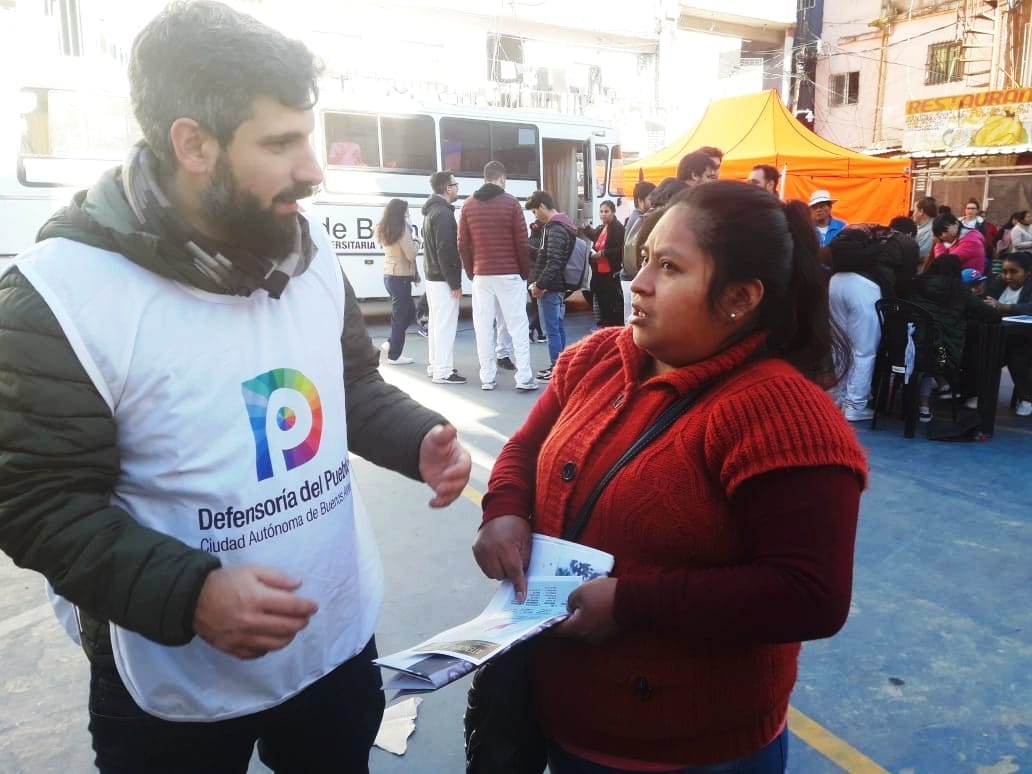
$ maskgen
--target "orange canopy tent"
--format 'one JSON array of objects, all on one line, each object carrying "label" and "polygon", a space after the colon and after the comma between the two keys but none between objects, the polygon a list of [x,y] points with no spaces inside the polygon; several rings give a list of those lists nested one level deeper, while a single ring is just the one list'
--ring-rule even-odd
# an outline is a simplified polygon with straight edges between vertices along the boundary
[{"label": "orange canopy tent", "polygon": [[697,126],[672,144],[649,157],[624,165],[625,190],[629,192],[640,178],[657,184],[665,178],[675,176],[678,163],[683,156],[703,146],[715,146],[725,152],[719,179],[746,180],[753,166],[764,163],[775,166],[782,175],[780,191],[783,198],[808,200],[813,190],[826,189],[835,200],[833,215],[849,223],[874,222],[886,224],[894,217],[907,214],[912,205],[911,195],[910,158],[884,159],[864,155],[831,143],[809,130],[794,118],[781,101],[776,90],[712,101]]}]

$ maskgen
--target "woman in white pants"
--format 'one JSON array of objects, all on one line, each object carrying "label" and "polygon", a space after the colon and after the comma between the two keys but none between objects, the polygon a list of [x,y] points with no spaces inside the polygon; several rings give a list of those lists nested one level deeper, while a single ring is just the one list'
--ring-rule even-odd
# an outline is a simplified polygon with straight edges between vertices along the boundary
[{"label": "woman in white pants", "polygon": [[849,371],[835,388],[835,397],[848,421],[862,421],[871,419],[874,412],[866,406],[870,398],[877,347],[880,337],[880,326],[875,303],[881,298],[881,290],[875,282],[859,274],[851,272],[840,272],[832,275],[829,286],[829,299],[832,318],[847,336],[851,344],[853,362]]}]

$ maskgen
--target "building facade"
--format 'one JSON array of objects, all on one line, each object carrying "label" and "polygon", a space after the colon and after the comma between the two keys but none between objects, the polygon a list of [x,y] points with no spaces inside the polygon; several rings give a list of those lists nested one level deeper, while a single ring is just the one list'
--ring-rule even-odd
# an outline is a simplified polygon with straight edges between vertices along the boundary
[{"label": "building facade", "polygon": [[[714,98],[784,86],[795,16],[793,0],[743,0],[730,15],[715,0],[643,0],[539,1],[499,0],[335,0],[228,0],[230,4],[306,41],[325,63],[327,76],[357,100],[386,97],[457,104],[527,108],[585,115],[619,125],[629,155],[650,153],[690,127]],[[142,0],[129,4],[116,0],[0,0],[0,10],[10,21],[4,58],[13,73],[44,54],[107,59],[124,65],[135,32],[166,3],[162,0]]]},{"label": "building facade", "polygon": [[838,144],[878,155],[909,155],[914,161],[915,194],[929,193],[956,208],[972,197],[982,202],[992,220],[1003,221],[1011,211],[1032,206],[1032,192],[1029,185],[1032,160],[1032,2],[1016,0],[823,0],[823,23],[813,84],[815,95],[815,131]]}]

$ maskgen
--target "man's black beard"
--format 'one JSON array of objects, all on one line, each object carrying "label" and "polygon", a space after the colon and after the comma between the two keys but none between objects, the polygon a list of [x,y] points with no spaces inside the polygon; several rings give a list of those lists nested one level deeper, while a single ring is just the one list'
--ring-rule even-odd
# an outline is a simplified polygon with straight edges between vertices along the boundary
[{"label": "man's black beard", "polygon": [[290,202],[311,195],[311,186],[299,186],[282,192],[273,198],[273,204],[265,209],[254,194],[239,187],[229,160],[223,153],[219,155],[210,185],[201,196],[202,216],[228,234],[228,243],[258,256],[279,261],[296,248],[298,230],[297,215],[292,213],[280,216],[272,210],[276,202]]}]

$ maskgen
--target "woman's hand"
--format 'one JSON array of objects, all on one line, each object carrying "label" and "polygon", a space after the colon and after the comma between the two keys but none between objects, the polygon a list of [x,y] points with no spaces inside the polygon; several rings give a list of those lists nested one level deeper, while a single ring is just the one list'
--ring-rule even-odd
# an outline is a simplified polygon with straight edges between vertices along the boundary
[{"label": "woman's hand", "polygon": [[551,630],[555,635],[584,640],[592,644],[599,644],[611,637],[617,630],[613,611],[617,582],[616,578],[605,577],[587,581],[580,586],[569,596],[567,605],[571,615]]},{"label": "woman's hand", "polygon": [[493,519],[482,526],[478,533],[473,546],[473,552],[478,565],[487,577],[498,580],[509,580],[513,583],[517,601],[522,603],[525,599],[527,586],[525,574],[525,569],[529,562],[532,542],[531,537],[531,526],[528,519],[514,515],[505,515]]}]

